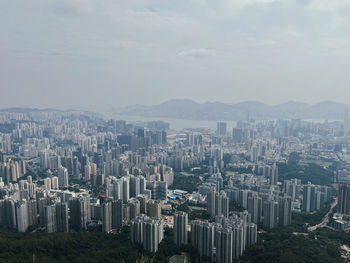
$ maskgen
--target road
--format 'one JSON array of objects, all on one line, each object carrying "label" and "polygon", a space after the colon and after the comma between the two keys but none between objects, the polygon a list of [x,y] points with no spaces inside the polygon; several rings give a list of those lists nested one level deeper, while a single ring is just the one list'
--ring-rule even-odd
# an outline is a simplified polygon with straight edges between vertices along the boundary
[{"label": "road", "polygon": [[319,228],[321,228],[327,226],[327,225],[329,221],[329,215],[332,211],[335,206],[337,205],[338,200],[339,199],[335,198],[331,205],[330,209],[326,215],[324,217],[321,223],[318,224],[313,226],[308,227],[308,231],[314,231]]}]

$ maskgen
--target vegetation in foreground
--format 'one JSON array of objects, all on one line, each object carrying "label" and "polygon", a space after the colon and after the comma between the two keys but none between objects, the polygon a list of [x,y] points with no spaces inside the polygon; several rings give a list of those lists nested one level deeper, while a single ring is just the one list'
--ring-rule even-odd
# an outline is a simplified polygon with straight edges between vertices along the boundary
[{"label": "vegetation in foreground", "polygon": [[330,186],[333,182],[333,172],[317,164],[313,163],[300,163],[301,158],[299,153],[294,152],[290,154],[289,159],[287,163],[281,163],[278,165],[279,171],[279,181],[296,178],[301,180],[302,184],[307,184],[309,181],[314,184],[321,185],[325,185]]},{"label": "vegetation in foreground", "polygon": [[197,191],[198,187],[201,182],[201,181],[198,175],[191,175],[187,176],[180,173],[175,173],[174,176],[174,180],[173,184],[168,188],[171,189],[178,189],[186,191],[190,193]]},{"label": "vegetation in foreground", "polygon": [[[42,262],[52,262],[56,263],[67,262],[99,262],[110,263],[114,262],[165,263],[173,255],[185,252],[190,256],[191,262],[209,263],[208,259],[199,258],[196,250],[190,245],[179,248],[173,244],[173,233],[172,229],[166,229],[165,237],[159,247],[159,251],[154,255],[144,251],[139,247],[132,246],[130,241],[128,228],[123,228],[121,232],[115,235],[102,233],[98,231],[86,232],[56,233],[51,234],[43,233],[18,233],[0,230],[0,263]],[[307,234],[307,223],[311,225],[319,223],[330,207],[326,207],[322,210],[313,214],[293,214],[292,225],[261,233],[258,239],[258,243],[247,250],[239,262],[243,263],[258,262],[325,262],[342,262],[339,248],[340,244],[350,245],[350,234],[323,229]]]}]

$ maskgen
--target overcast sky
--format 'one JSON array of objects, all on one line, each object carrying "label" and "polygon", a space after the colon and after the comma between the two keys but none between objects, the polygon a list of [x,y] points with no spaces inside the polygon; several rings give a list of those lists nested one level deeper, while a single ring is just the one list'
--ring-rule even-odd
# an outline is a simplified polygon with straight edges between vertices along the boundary
[{"label": "overcast sky", "polygon": [[52,107],[77,105],[85,108],[98,109],[116,108],[132,104],[156,104],[172,98],[189,98],[198,102],[217,101],[232,103],[250,100],[257,100],[269,104],[277,104],[292,100],[313,103],[325,100],[332,100],[350,104],[350,1],[344,0],[30,0],[0,0],[0,108],[18,106]]}]

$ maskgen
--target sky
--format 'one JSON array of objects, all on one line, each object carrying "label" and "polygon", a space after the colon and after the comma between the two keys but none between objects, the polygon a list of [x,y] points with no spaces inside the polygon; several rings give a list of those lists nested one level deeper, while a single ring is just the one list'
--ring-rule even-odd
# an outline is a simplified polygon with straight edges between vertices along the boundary
[{"label": "sky", "polygon": [[179,98],[193,99],[198,102],[215,101],[230,103],[255,100],[274,105],[292,100],[311,103],[329,100],[350,104],[350,1],[341,0],[102,0],[0,0],[0,108],[13,107],[78,107],[86,109],[103,110],[137,104],[152,105]]}]

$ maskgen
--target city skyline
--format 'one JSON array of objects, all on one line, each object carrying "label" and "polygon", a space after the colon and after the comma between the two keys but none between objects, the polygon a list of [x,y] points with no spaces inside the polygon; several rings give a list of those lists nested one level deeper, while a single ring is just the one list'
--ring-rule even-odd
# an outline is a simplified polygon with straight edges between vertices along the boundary
[{"label": "city skyline", "polygon": [[331,263],[350,262],[350,90],[348,86],[350,82],[350,1],[337,0],[96,0],[0,0],[0,262],[29,262],[160,263],[235,263],[308,262]]},{"label": "city skyline", "polygon": [[[20,242],[1,253],[10,261],[34,255],[38,260],[57,257],[57,251],[66,251],[59,254],[60,262],[77,262],[88,254],[93,262],[103,262],[106,255],[111,262],[135,262],[139,259],[160,259],[156,262],[172,262],[170,258],[186,254],[194,262],[232,263],[238,259],[271,263],[271,253],[282,263],[284,251],[289,250],[299,263],[303,257],[314,257],[324,251],[324,244],[330,246],[335,242],[348,245],[335,234],[345,235],[350,227],[349,213],[350,149],[348,141],[350,134],[350,119],[348,115],[342,120],[317,123],[299,119],[255,120],[250,118],[237,122],[234,128],[225,121],[216,122],[216,129],[195,128],[193,120],[187,128],[171,129],[172,124],[162,121],[152,121],[137,123],[119,119],[104,119],[100,114],[78,111],[0,111],[0,225],[2,233],[0,245],[10,242],[6,236],[11,235],[12,245],[20,238],[32,240],[57,237],[58,241],[39,243],[35,249]],[[341,256],[350,257],[341,246],[333,246],[324,253],[325,262],[340,262]],[[334,231],[334,237],[323,231]],[[97,244],[97,238],[106,245]],[[262,245],[263,250],[254,253]],[[293,242],[297,238],[301,245]],[[117,241],[124,245],[114,245]],[[303,251],[300,246],[309,248]],[[309,251],[311,245],[315,252]],[[321,262],[316,259],[309,262]]]}]

